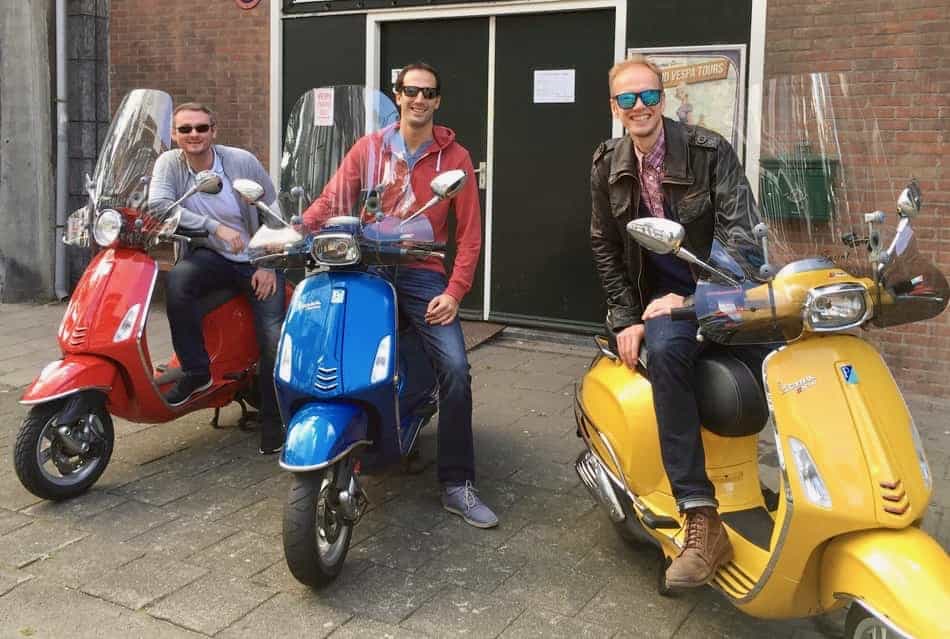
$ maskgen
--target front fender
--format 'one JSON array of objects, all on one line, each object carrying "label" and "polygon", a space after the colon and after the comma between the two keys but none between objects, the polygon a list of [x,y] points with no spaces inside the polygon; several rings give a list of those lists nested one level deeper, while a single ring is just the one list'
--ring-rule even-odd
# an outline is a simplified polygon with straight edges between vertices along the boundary
[{"label": "front fender", "polygon": [[329,403],[315,402],[304,405],[294,413],[288,425],[285,445],[280,460],[280,467],[295,472],[313,471],[329,465],[355,446],[370,443],[367,436],[368,420],[365,411],[357,405],[346,403]]},{"label": "front fender", "polygon": [[20,403],[28,405],[46,402],[86,390],[100,390],[108,394],[114,386],[117,374],[117,369],[114,363],[101,357],[86,355],[68,355],[63,359],[54,361],[48,364],[23,394]]},{"label": "front fender", "polygon": [[843,535],[830,541],[823,555],[820,582],[820,594],[823,607],[830,610],[840,598],[855,600],[908,636],[920,639],[950,638],[950,587],[950,558],[937,542],[916,527],[897,530],[876,529]]}]

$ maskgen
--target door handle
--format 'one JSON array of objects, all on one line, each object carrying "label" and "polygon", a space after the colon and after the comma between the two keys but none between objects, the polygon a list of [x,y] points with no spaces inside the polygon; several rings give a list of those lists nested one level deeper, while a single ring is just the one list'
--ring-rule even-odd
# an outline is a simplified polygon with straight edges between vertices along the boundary
[{"label": "door handle", "polygon": [[475,172],[478,176],[478,188],[484,191],[487,187],[487,162],[481,161],[478,166],[478,168]]}]

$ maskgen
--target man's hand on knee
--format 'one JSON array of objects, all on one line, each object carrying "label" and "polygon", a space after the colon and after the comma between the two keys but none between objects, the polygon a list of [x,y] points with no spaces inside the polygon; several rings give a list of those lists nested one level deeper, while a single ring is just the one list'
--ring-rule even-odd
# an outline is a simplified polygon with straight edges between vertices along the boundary
[{"label": "man's hand on knee", "polygon": [[425,321],[431,325],[448,325],[454,320],[458,311],[459,303],[453,296],[446,294],[441,294],[431,300],[426,310]]},{"label": "man's hand on knee", "polygon": [[618,349],[618,353],[622,362],[632,370],[636,367],[640,346],[644,336],[645,330],[645,324],[634,324],[624,329],[616,335]]},{"label": "man's hand on knee", "polygon": [[263,300],[269,297],[275,293],[277,289],[277,280],[275,271],[268,269],[258,268],[252,276],[251,282],[255,297],[259,300]]},{"label": "man's hand on knee", "polygon": [[669,315],[672,308],[681,308],[684,304],[684,297],[673,293],[670,293],[662,297],[652,300],[647,306],[642,315],[642,319],[645,321],[664,315]]}]

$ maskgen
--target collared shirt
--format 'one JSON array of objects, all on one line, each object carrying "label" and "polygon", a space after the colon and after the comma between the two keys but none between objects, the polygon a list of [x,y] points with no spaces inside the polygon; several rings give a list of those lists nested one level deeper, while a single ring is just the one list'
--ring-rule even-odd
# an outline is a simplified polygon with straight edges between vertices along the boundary
[{"label": "collared shirt", "polygon": [[665,135],[662,125],[658,137],[650,151],[644,154],[634,145],[635,152],[638,160],[642,196],[652,216],[661,218],[665,217],[663,203],[662,182],[665,176],[664,161],[666,152]]},{"label": "collared shirt", "polygon": [[[248,262],[249,258],[246,249],[250,236],[240,209],[238,201],[230,180],[224,171],[220,156],[215,151],[212,169],[222,180],[222,189],[218,194],[194,193],[182,203],[191,211],[208,217],[240,233],[245,248],[238,253],[231,252],[230,247],[216,236],[210,235],[207,241],[217,252],[227,259],[236,262]],[[192,180],[195,176],[195,172],[189,167]]]}]

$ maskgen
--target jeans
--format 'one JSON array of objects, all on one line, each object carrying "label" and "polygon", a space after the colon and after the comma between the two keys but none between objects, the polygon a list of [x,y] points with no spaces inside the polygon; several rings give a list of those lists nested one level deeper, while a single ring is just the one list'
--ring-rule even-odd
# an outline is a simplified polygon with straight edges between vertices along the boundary
[{"label": "jeans", "polygon": [[461,483],[474,480],[474,449],[472,425],[472,397],[470,367],[467,357],[460,321],[457,316],[449,325],[430,325],[425,320],[426,308],[431,300],[445,291],[447,280],[443,274],[422,268],[391,267],[373,269],[376,273],[391,281],[396,289],[400,311],[412,324],[421,339],[424,348],[434,367],[439,386],[438,469],[439,482]]},{"label": "jeans", "polygon": [[760,371],[764,357],[774,346],[725,346],[696,340],[698,325],[695,321],[672,321],[669,314],[645,321],[645,339],[648,350],[648,371],[659,430],[662,461],[680,511],[699,506],[718,506],[713,485],[706,474],[704,450],[700,432],[700,421],[695,395],[693,371],[695,361],[704,350],[728,348],[729,353],[744,361],[754,371]]},{"label": "jeans", "polygon": [[285,312],[284,274],[277,272],[277,292],[263,300],[258,300],[252,290],[251,279],[257,267],[248,263],[234,262],[207,248],[198,248],[179,261],[168,274],[166,284],[166,307],[174,348],[185,374],[209,373],[210,360],[203,341],[201,300],[210,292],[221,289],[232,289],[243,293],[248,297],[254,313],[255,329],[259,347],[260,417],[263,429],[280,423],[273,380],[276,353]]}]

